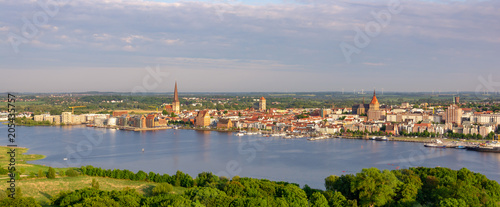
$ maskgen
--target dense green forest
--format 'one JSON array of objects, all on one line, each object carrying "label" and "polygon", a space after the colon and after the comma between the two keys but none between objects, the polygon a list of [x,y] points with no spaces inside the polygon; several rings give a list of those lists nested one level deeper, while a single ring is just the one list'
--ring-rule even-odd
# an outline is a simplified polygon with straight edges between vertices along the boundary
[{"label": "dense green forest", "polygon": [[[432,168],[426,168],[422,167],[389,171],[385,170],[381,171],[375,168],[365,169],[355,175],[351,174],[339,176],[333,175],[325,178],[325,190],[313,189],[306,185],[301,188],[297,184],[271,181],[263,179],[243,178],[236,176],[231,179],[216,176],[208,172],[201,173],[194,179],[190,176],[179,171],[174,175],[139,172],[135,173],[127,170],[108,170],[86,166],[75,170],[71,169],[65,174],[71,176],[97,176],[121,179],[140,180],[161,183],[148,195],[141,195],[133,189],[124,189],[120,191],[105,191],[99,190],[99,184],[92,181],[92,187],[73,191],[64,191],[51,198],[52,206],[72,206],[76,207],[95,206],[111,207],[116,206],[225,206],[230,207],[245,206],[298,206],[325,207],[332,206],[336,207],[347,206],[427,206],[450,207],[485,206],[500,206],[500,185],[495,181],[487,179],[484,175],[472,172],[467,169],[455,170],[440,167]],[[19,197],[15,199],[5,198],[0,201],[0,206],[39,206],[33,198]],[[182,194],[176,194],[172,193],[173,186],[180,186],[189,188]]]}]

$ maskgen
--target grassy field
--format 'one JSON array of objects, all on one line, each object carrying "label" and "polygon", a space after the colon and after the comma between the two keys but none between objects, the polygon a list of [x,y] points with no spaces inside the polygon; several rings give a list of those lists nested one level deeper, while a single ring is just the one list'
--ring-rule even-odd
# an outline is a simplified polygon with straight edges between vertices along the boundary
[{"label": "grassy field", "polygon": [[[38,173],[38,172],[41,168],[45,173],[48,172],[48,168],[49,167],[40,165],[28,164],[27,161],[31,161],[45,158],[45,156],[43,155],[25,154],[29,150],[26,148],[15,148],[16,154],[16,171],[21,173],[23,175],[29,175],[30,172]],[[7,169],[8,166],[10,162],[9,160],[10,158],[8,153],[6,152],[10,151],[8,147],[2,146],[0,146],[0,167]],[[6,175],[0,175],[0,179],[5,178],[8,176]],[[58,169],[55,171],[63,170],[67,170],[64,168],[60,168],[62,169]]]},{"label": "grassy field", "polygon": [[[141,181],[135,181],[118,179],[97,177],[83,176],[79,176],[77,177],[61,177],[54,179],[41,178],[25,179],[16,182],[17,187],[21,188],[24,196],[35,198],[41,205],[48,206],[50,203],[50,198],[62,191],[71,191],[88,187],[91,187],[92,179],[96,179],[99,183],[100,189],[108,191],[115,190],[121,190],[127,187],[132,189],[136,189],[140,194],[146,195],[150,195],[152,190],[157,184],[156,183]],[[186,190],[186,188],[178,187],[174,187],[174,193],[181,194]],[[8,183],[2,181],[2,189],[6,189],[8,187]]]},{"label": "grassy field", "polygon": [[[40,169],[47,174],[49,166],[45,166],[25,163],[28,161],[36,160],[45,158],[44,155],[25,154],[29,150],[26,148],[16,148],[16,170],[24,175],[21,180],[16,181],[16,187],[21,188],[24,196],[33,197],[43,205],[48,207],[51,197],[57,194],[61,191],[73,190],[91,187],[92,179],[95,179],[99,182],[100,190],[121,190],[127,187],[135,189],[140,193],[148,196],[157,183],[142,181],[133,181],[129,180],[87,176],[69,177],[63,177],[57,176],[56,179],[38,178],[28,178],[25,176],[32,172],[37,174]],[[0,166],[3,168],[7,168],[10,158],[7,153],[10,149],[4,146],[0,146]],[[174,187],[174,193],[182,194],[187,189],[180,187]],[[9,184],[4,180],[0,186],[2,190],[0,192],[7,188]],[[60,172],[62,170],[66,171],[68,168],[55,168],[56,172]],[[0,175],[0,179],[6,179],[8,175]]]}]

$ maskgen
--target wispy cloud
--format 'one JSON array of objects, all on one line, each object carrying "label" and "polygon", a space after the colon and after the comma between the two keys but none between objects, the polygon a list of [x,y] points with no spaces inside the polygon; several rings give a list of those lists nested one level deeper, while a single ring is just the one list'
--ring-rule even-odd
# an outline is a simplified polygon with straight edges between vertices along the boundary
[{"label": "wispy cloud", "polygon": [[[244,1],[224,6],[223,21],[217,13],[221,3],[216,1],[182,1],[171,3],[136,0],[73,0],[59,9],[59,13],[39,28],[39,35],[20,46],[21,54],[14,54],[8,40],[8,33],[22,34],[24,17],[30,19],[36,12],[43,11],[35,1],[27,0],[0,1],[0,54],[2,58],[0,68],[39,69],[58,67],[72,68],[131,67],[143,68],[145,64],[173,64],[180,70],[202,70],[207,68],[214,73],[233,70],[249,72],[268,70],[315,75],[319,73],[326,77],[344,76],[339,83],[349,83],[359,78],[358,71],[370,71],[376,66],[392,72],[395,77],[404,77],[410,72],[432,72],[437,76],[453,72],[457,74],[499,73],[493,70],[500,62],[496,56],[500,51],[500,23],[500,1],[429,1],[413,0],[403,1],[404,11],[391,19],[391,23],[354,61],[353,65],[346,65],[338,44],[343,41],[350,41],[356,36],[353,27],[363,28],[366,23],[374,19],[371,13],[386,8],[387,1],[363,0],[353,2],[347,1],[312,0],[273,2],[266,4],[251,4]],[[462,79],[458,81],[439,81],[451,89],[458,88],[462,90],[473,89],[475,84],[456,84],[468,80]],[[276,79],[261,83],[269,88],[280,88],[285,90],[284,80]],[[323,90],[324,84],[316,82],[303,87],[309,90]],[[395,80],[373,72],[380,80],[387,83]],[[364,88],[374,87],[374,82]],[[329,85],[330,90],[337,85]],[[404,88],[392,88],[399,91]]]}]

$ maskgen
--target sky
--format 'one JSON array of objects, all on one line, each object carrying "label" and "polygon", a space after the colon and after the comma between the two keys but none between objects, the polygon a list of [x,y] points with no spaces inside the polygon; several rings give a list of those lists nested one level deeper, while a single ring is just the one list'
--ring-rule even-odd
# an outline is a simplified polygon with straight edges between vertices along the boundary
[{"label": "sky", "polygon": [[500,1],[470,0],[351,0],[204,0],[195,1],[157,0],[153,1],[139,0],[0,0],[0,92],[43,92],[47,93],[97,91],[134,92],[171,92],[177,80],[180,92],[295,92],[380,90],[417,92],[424,91],[473,91],[477,90],[500,91]]}]

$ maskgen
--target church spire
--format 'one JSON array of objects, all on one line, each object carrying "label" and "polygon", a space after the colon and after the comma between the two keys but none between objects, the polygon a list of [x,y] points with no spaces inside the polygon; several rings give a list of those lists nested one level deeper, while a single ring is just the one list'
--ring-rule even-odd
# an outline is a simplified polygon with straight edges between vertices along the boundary
[{"label": "church spire", "polygon": [[370,104],[379,104],[378,100],[376,96],[375,89],[374,92],[372,100]]},{"label": "church spire", "polygon": [[179,102],[178,94],[177,83],[178,82],[175,82],[174,97],[174,102]]}]

